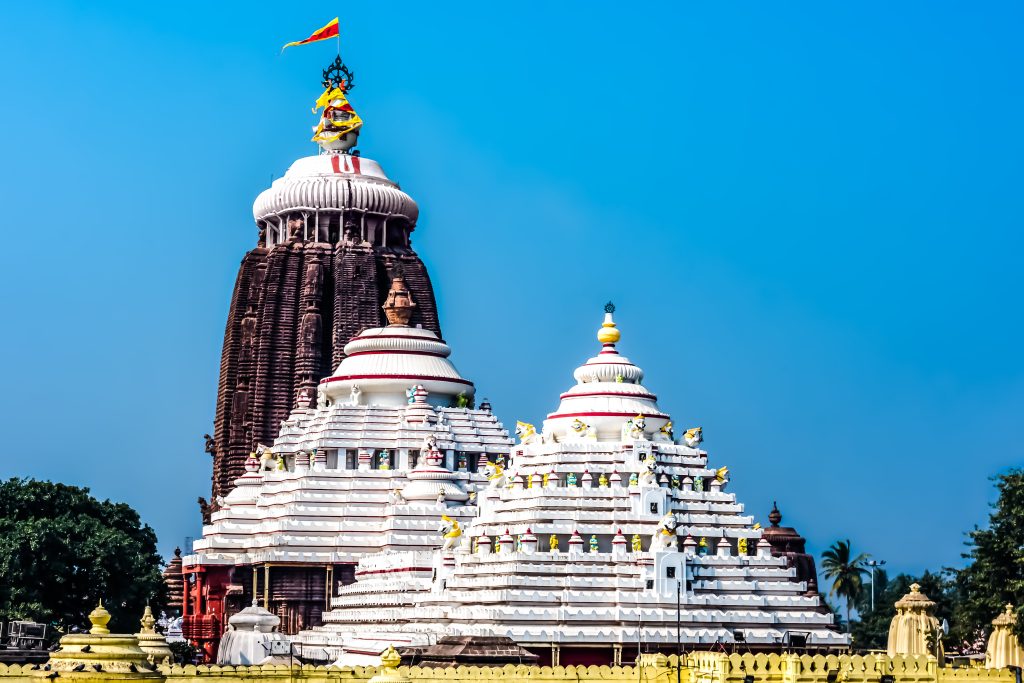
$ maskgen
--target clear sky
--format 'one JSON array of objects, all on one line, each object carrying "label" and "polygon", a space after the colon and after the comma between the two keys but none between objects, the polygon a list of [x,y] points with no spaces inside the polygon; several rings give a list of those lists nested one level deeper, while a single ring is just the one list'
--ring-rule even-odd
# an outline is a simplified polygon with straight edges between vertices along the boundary
[{"label": "clear sky", "polygon": [[158,531],[163,553],[200,531],[196,496],[208,495],[210,467],[201,434],[211,431],[222,333],[238,261],[257,241],[251,201],[297,157],[312,153],[310,111],[333,43],[280,50],[342,12],[343,54],[358,78],[351,100],[366,122],[359,146],[419,201],[422,215],[413,243],[430,268],[454,361],[508,425],[521,418],[539,424],[572,382],[571,371],[598,348],[594,336],[605,301],[615,300],[623,336],[619,349],[646,370],[646,382],[680,426],[703,425],[712,463],[733,470],[731,489],[764,524],[774,498],[816,554],[839,537],[904,571],[958,564],[964,532],[987,518],[994,474],[1024,462],[1021,275],[1024,161],[1024,6],[1017,2],[443,3],[18,3],[6,7],[0,30],[0,200],[8,228],[0,275],[2,476],[32,476],[88,486],[98,495],[128,502]]}]

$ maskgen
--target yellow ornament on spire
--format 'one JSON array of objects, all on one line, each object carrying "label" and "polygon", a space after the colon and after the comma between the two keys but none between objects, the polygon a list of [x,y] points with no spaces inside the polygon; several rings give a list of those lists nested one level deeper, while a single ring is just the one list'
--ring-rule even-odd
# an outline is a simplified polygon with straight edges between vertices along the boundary
[{"label": "yellow ornament on spire", "polygon": [[612,316],[615,310],[614,304],[610,302],[605,305],[605,317],[601,327],[597,334],[597,340],[603,344],[613,344],[619,341],[621,334],[616,326]]}]

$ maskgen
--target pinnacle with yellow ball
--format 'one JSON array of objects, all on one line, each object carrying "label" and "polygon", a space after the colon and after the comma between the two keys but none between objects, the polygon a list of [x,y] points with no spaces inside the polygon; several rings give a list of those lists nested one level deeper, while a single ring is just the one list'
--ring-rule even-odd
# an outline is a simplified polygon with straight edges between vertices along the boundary
[{"label": "pinnacle with yellow ball", "polygon": [[621,334],[617,328],[613,319],[613,315],[615,308],[614,303],[610,302],[605,305],[605,316],[602,325],[597,334],[597,340],[603,344],[613,344],[619,341]]}]

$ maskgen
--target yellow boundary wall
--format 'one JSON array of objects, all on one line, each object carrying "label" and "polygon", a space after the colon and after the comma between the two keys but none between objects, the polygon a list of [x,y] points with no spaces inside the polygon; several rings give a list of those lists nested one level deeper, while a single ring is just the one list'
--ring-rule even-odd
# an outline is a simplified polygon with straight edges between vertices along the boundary
[{"label": "yellow boundary wall", "polygon": [[[427,683],[434,681],[619,681],[674,683],[676,676],[676,656],[645,655],[644,666],[583,666],[549,667],[526,666],[429,668],[405,667],[378,669],[374,667],[330,667],[305,665],[225,666],[160,666],[155,674],[113,674],[101,672],[63,672],[53,681],[155,681],[162,683],[337,683],[344,681],[416,681]],[[938,667],[935,658],[922,656],[892,657],[884,656],[830,655],[689,653],[685,656],[680,678],[686,683],[745,683],[749,675],[757,683],[879,683],[882,675],[892,675],[895,683],[1015,683],[1015,675],[1009,669],[955,668]],[[0,683],[43,682],[50,672],[28,666],[0,664]]]}]

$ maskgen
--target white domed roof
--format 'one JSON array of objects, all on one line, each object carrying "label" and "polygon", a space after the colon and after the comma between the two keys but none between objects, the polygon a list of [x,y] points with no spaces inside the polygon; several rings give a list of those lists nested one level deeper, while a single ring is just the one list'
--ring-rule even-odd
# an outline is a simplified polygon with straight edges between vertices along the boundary
[{"label": "white domed roof", "polygon": [[310,210],[351,209],[389,216],[401,216],[414,226],[418,217],[418,207],[415,201],[388,178],[379,164],[374,160],[342,153],[324,153],[319,155],[301,158],[295,161],[282,178],[275,180],[271,187],[260,194],[254,203],[253,214],[257,221],[293,211]]},{"label": "white domed roof", "polygon": [[627,358],[619,354],[615,346],[620,336],[612,318],[612,313],[608,311],[598,337],[602,344],[602,350],[573,372],[577,384],[562,394],[558,409],[547,417],[543,432],[555,434],[559,438],[570,431],[570,424],[578,420],[593,428],[599,440],[618,440],[621,436],[622,428],[626,421],[641,415],[645,418],[645,430],[647,434],[655,433],[670,420],[670,416],[659,409],[656,396],[642,385],[643,371]]},{"label": "white domed roof", "polygon": [[408,402],[407,389],[421,384],[428,391],[428,403],[439,406],[448,406],[460,393],[472,398],[476,389],[471,382],[463,378],[448,359],[452,349],[431,331],[400,325],[390,325],[386,327],[367,329],[351,340],[345,347],[346,356],[332,376],[321,381],[321,388],[332,401],[344,401],[357,392],[362,403],[384,405],[403,405]]}]

